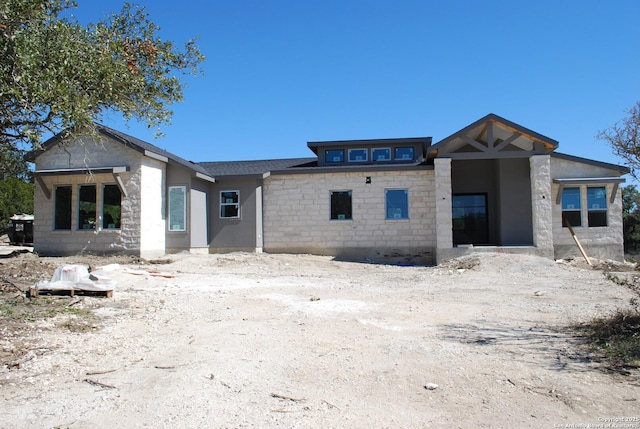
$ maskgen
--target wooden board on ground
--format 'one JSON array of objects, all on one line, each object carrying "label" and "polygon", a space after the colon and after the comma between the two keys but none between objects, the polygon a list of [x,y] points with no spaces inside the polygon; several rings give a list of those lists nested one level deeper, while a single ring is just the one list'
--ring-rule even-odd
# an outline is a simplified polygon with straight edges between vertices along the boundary
[{"label": "wooden board on ground", "polygon": [[54,296],[87,296],[102,297],[111,298],[113,295],[113,290],[94,290],[72,289],[46,289],[31,287],[28,292],[28,297],[33,298],[44,295]]}]

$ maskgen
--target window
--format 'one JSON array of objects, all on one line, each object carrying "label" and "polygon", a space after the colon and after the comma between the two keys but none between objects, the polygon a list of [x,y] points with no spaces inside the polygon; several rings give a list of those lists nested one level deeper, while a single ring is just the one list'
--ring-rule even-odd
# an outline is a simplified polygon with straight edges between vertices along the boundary
[{"label": "window", "polygon": [[104,185],[103,190],[102,221],[102,229],[120,229],[121,213],[121,191],[117,185]]},{"label": "window", "polygon": [[78,214],[78,228],[84,230],[92,230],[96,228],[96,185],[83,185],[79,187]]},{"label": "window", "polygon": [[348,191],[331,191],[330,195],[331,203],[331,220],[352,220],[352,191],[350,190]]},{"label": "window", "polygon": [[59,186],[55,188],[54,217],[54,230],[71,230],[72,208],[72,186]]},{"label": "window", "polygon": [[373,161],[389,161],[391,158],[391,152],[390,148],[375,148],[371,150],[371,156]]},{"label": "window", "polygon": [[453,245],[470,244],[479,245],[488,243],[487,194],[463,194],[453,195],[452,201]]},{"label": "window", "polygon": [[404,189],[396,189],[394,190],[385,190],[386,210],[386,219],[391,219],[395,220],[402,219],[409,219],[408,206],[408,190]]},{"label": "window", "polygon": [[410,161],[414,160],[414,147],[399,147],[395,148],[395,159],[398,160],[405,160]]},{"label": "window", "polygon": [[368,157],[368,150],[366,149],[349,149],[348,152],[348,158],[349,162],[363,162],[367,161]]},{"label": "window", "polygon": [[567,224],[571,226],[581,226],[581,195],[579,187],[570,187],[568,188],[564,188],[562,192],[562,223],[563,227],[567,227]]},{"label": "window", "polygon": [[173,186],[169,188],[169,231],[186,231],[186,186]]},{"label": "window", "polygon": [[325,162],[328,163],[337,163],[344,162],[344,150],[342,149],[335,149],[333,150],[326,150],[325,153]]},{"label": "window", "polygon": [[607,227],[607,208],[606,187],[587,187],[588,227]]},{"label": "window", "polygon": [[222,191],[220,194],[220,218],[240,218],[239,205],[239,191]]}]

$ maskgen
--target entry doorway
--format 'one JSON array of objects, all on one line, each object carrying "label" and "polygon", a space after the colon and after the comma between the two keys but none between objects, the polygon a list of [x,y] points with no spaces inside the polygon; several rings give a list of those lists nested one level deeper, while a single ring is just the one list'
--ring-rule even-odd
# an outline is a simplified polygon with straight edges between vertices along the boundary
[{"label": "entry doorway", "polygon": [[454,194],[452,197],[452,213],[453,235],[453,242],[454,246],[467,244],[478,245],[486,245],[489,241],[489,231],[487,207],[487,193],[470,193],[468,194]]}]

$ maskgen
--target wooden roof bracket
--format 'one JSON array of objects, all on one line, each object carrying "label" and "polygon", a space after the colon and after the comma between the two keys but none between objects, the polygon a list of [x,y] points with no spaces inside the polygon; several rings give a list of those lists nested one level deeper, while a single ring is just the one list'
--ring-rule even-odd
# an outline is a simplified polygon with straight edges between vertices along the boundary
[{"label": "wooden roof bracket", "polygon": [[619,177],[597,177],[593,178],[575,178],[557,179],[553,179],[553,182],[559,184],[556,200],[556,204],[560,204],[562,199],[562,194],[566,185],[573,185],[577,186],[582,185],[599,184],[601,185],[610,183],[613,185],[609,200],[610,203],[614,203],[620,183],[624,183],[626,179]]},{"label": "wooden roof bracket", "polygon": [[126,188],[122,179],[119,174],[127,171],[127,167],[114,167],[112,173],[115,180],[121,193],[124,197],[127,197],[128,195]]},{"label": "wooden roof bracket", "polygon": [[35,178],[44,194],[47,200],[51,199],[51,191],[48,187],[44,180],[43,180],[41,176],[35,174]]}]

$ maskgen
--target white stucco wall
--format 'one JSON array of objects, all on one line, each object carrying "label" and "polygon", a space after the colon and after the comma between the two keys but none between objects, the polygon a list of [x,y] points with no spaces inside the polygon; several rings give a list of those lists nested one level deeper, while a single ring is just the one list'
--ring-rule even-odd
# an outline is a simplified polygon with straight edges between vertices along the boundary
[{"label": "white stucco wall", "polygon": [[165,181],[166,173],[166,163],[154,159],[145,157],[142,160],[139,173],[140,177],[140,188],[139,192],[133,194],[132,198],[140,198],[135,206],[139,207],[140,213],[140,256],[144,258],[155,258],[165,254],[166,226],[166,210],[165,206],[166,192],[166,185]]},{"label": "white stucco wall", "polygon": [[[283,175],[273,175],[264,180],[264,249],[268,252],[305,253],[324,254],[348,258],[401,262],[432,263],[436,242],[436,218],[434,172],[426,169],[417,171],[369,172],[353,172]],[[409,220],[385,220],[385,189],[409,189]],[[339,191],[352,190],[353,220],[330,220],[330,191]],[[366,177],[371,177],[371,183],[366,183]]]},{"label": "white stucco wall", "polygon": [[[614,189],[614,184],[594,184],[580,185],[581,192],[582,226],[573,227],[575,233],[588,255],[602,259],[609,259],[622,260],[624,256],[623,251],[623,238],[621,186],[618,187],[612,203],[611,196]],[[562,202],[556,203],[560,185],[552,183],[553,236],[557,259],[571,256],[582,257],[579,250],[567,228],[562,227]],[[618,177],[612,170],[584,163],[577,162],[551,157],[551,178],[582,178],[605,177]],[[587,187],[606,186],[607,198],[607,227],[589,227],[587,217]]]}]

